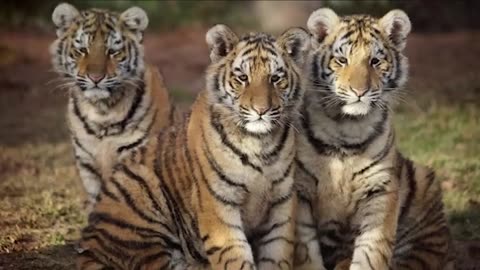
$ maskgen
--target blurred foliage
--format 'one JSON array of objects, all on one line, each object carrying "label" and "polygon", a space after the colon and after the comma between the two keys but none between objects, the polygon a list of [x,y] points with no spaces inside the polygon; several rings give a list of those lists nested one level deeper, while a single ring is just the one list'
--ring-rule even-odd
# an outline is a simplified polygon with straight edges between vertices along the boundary
[{"label": "blurred foliage", "polygon": [[[135,0],[69,0],[68,2],[81,9],[93,7],[104,8],[121,11],[133,5],[137,5],[144,8],[148,13],[151,21],[150,28],[157,29],[169,29],[180,26],[195,24],[205,24],[209,25],[219,22],[250,27],[256,23],[252,8],[251,1],[194,1],[176,0],[157,1]],[[449,31],[459,29],[471,28],[480,29],[480,20],[476,19],[474,12],[480,10],[480,1],[474,0],[448,1],[413,0],[320,0],[321,5],[333,8],[340,14],[367,13],[378,16],[385,14],[389,9],[400,8],[405,10],[411,18],[416,31]],[[0,24],[3,28],[20,27],[37,27],[41,29],[47,29],[51,28],[50,15],[53,9],[61,1],[47,0],[42,1],[34,0],[3,0],[0,4]]]},{"label": "blurred foliage", "polygon": [[403,9],[409,16],[413,24],[414,31],[429,32],[443,32],[464,29],[480,29],[480,20],[476,17],[476,13],[480,10],[480,1],[474,0],[454,0],[450,1],[442,0],[374,0],[322,0],[323,6],[330,7],[338,13],[343,15],[365,13],[380,17],[392,9]]},{"label": "blurred foliage", "polygon": [[[144,8],[148,13],[150,21],[149,27],[155,29],[170,29],[173,27],[195,24],[210,24],[219,23],[249,25],[253,23],[247,16],[246,8],[248,8],[249,1],[171,1],[173,0],[161,1],[131,0],[71,0],[66,1],[79,9],[98,8],[109,9],[114,11],[121,12],[134,5]],[[50,18],[52,10],[62,1],[47,0],[43,1],[31,0],[24,0],[20,1],[10,0],[5,0],[0,3],[0,26],[11,28],[36,27],[41,28],[52,28]]]}]

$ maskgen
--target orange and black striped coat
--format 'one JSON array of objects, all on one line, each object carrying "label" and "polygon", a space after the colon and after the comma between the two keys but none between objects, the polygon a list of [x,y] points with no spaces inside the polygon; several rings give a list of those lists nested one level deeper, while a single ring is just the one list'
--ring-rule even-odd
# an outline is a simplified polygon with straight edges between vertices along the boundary
[{"label": "orange and black striped coat", "polygon": [[295,131],[291,124],[302,99],[303,90],[296,62],[300,64],[307,49],[308,34],[300,29],[289,30],[277,40],[267,34],[251,34],[239,39],[227,26],[217,25],[207,33],[207,42],[211,49],[212,64],[207,71],[207,89],[201,92],[187,117],[161,132],[157,139],[149,141],[147,145],[141,146],[117,165],[102,187],[98,203],[89,218],[89,224],[83,231],[80,245],[82,252],[77,261],[78,269],[100,269],[104,267],[119,269],[293,269],[294,225],[296,198],[293,188],[295,145]]},{"label": "orange and black striped coat", "polygon": [[411,27],[407,14],[398,10],[391,11],[380,19],[362,15],[339,17],[331,9],[320,9],[313,13],[308,22],[313,45],[306,67],[308,81],[297,143],[297,163],[296,183],[299,201],[297,221],[297,232],[298,244],[296,261],[299,269],[454,269],[450,234],[443,210],[441,190],[432,170],[413,162],[400,154],[396,146],[392,118],[391,106],[406,80],[408,69],[407,59],[401,54]]}]

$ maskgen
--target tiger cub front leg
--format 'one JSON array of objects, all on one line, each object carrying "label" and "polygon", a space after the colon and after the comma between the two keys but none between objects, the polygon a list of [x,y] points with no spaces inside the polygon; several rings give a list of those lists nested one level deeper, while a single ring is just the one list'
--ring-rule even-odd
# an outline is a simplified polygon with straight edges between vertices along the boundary
[{"label": "tiger cub front leg", "polygon": [[97,198],[101,188],[102,177],[99,171],[94,164],[94,162],[90,162],[90,160],[81,160],[77,157],[76,164],[77,168],[84,187],[86,192],[87,196],[85,203],[85,206],[87,213],[90,213],[93,209],[97,201]]},{"label": "tiger cub front leg", "polygon": [[245,234],[242,226],[240,210],[237,207],[222,205],[208,207],[208,211],[199,213],[199,228],[205,250],[212,270],[252,270],[256,269],[254,263],[252,251]]},{"label": "tiger cub front leg", "polygon": [[274,189],[274,194],[278,194],[272,202],[268,211],[266,220],[260,227],[258,236],[253,240],[256,252],[255,256],[257,263],[258,269],[271,269],[279,270],[294,269],[293,264],[295,237],[295,214],[297,207],[297,197],[293,187],[293,178],[289,175],[283,182],[284,187],[278,186],[276,192]]},{"label": "tiger cub front leg", "polygon": [[396,233],[398,212],[399,210],[397,206],[398,198],[398,193],[395,191],[384,191],[372,195],[362,199],[359,203],[356,214],[354,215],[353,224],[358,229],[359,233],[354,242],[354,250],[349,270],[380,269],[390,269]]},{"label": "tiger cub front leg", "polygon": [[296,239],[295,248],[294,268],[300,270],[325,270],[322,256],[320,250],[320,246],[317,231],[316,222],[313,216],[313,201],[308,194],[303,193],[301,189],[297,191],[298,200],[298,204],[295,235]]}]

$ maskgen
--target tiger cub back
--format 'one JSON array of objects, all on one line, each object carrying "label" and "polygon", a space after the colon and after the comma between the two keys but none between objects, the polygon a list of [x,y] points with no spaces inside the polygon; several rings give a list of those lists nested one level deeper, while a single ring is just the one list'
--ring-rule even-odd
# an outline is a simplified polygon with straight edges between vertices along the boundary
[{"label": "tiger cub back", "polygon": [[80,11],[68,4],[62,3],[56,7],[51,17],[57,28],[57,38],[50,47],[54,69],[63,77],[62,82],[69,92],[69,99],[67,115],[77,168],[88,196],[90,209],[102,185],[102,172],[108,171],[114,161],[122,157],[124,153],[145,143],[150,136],[169,124],[175,114],[161,76],[157,69],[144,63],[143,48],[143,33],[148,24],[148,17],[142,9],[133,7],[120,14],[104,10],[95,9]]},{"label": "tiger cub back", "polygon": [[309,83],[302,114],[300,135],[298,141],[296,182],[300,204],[297,219],[297,243],[296,262],[299,269],[382,269],[452,269],[454,263],[450,236],[443,208],[441,191],[432,171],[407,159],[400,154],[396,146],[391,111],[392,103],[406,81],[409,63],[403,53],[411,26],[409,18],[403,11],[393,10],[380,19],[365,15],[339,17],[331,9],[319,9],[310,16],[308,25],[312,38],[312,49],[308,59],[306,71]]},{"label": "tiger cub back", "polygon": [[[295,139],[293,120],[302,101],[303,86],[298,65],[302,64],[308,47],[308,34],[302,29],[292,29],[277,39],[267,34],[253,33],[240,38],[226,26],[218,25],[208,31],[206,36],[212,62],[207,71],[206,89],[199,94],[187,119],[161,131],[159,137],[138,148],[117,165],[100,194],[98,203],[90,216],[88,226],[82,231],[81,250],[77,263],[79,269],[98,269],[109,267],[121,269],[292,269],[294,242],[294,215],[296,207],[296,198],[293,186]],[[143,156],[144,148],[155,149]]]}]

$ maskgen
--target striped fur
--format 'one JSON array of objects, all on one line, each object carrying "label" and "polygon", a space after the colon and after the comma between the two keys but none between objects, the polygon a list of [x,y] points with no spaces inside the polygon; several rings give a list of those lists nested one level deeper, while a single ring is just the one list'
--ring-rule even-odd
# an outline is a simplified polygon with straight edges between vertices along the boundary
[{"label": "striped fur", "polygon": [[299,269],[453,269],[454,261],[451,252],[451,241],[443,208],[441,191],[432,171],[407,159],[400,154],[396,146],[390,107],[395,96],[407,78],[407,59],[402,54],[406,37],[410,29],[410,23],[406,14],[399,10],[392,11],[380,19],[364,16],[339,17],[329,9],[320,9],[311,15],[308,24],[314,40],[308,63],[309,85],[306,90],[296,161],[297,167],[296,180],[299,202],[297,230],[298,245],[296,260]]},{"label": "striped fur", "polygon": [[303,52],[307,51],[308,34],[302,30],[292,29],[277,40],[267,34],[251,34],[239,39],[225,26],[217,25],[208,32],[207,41],[211,49],[212,64],[207,71],[207,89],[200,93],[189,114],[184,120],[164,130],[158,137],[132,152],[129,157],[115,166],[109,181],[104,182],[98,203],[89,218],[89,224],[83,231],[80,245],[82,252],[77,261],[78,269],[205,269],[293,269],[294,222],[296,199],[293,184],[295,145],[295,132],[291,126],[292,118],[302,101],[303,89],[295,62],[301,62]]},{"label": "striped fur", "polygon": [[[128,151],[146,143],[151,134],[156,134],[164,126],[169,124],[170,118],[174,113],[160,73],[153,67],[144,65],[141,36],[147,20],[145,13],[138,8],[131,8],[120,15],[102,10],[90,10],[79,12],[72,6],[67,4],[60,4],[55,10],[52,17],[58,28],[58,38],[51,46],[52,60],[54,68],[58,73],[64,75],[64,84],[70,93],[67,115],[78,170],[88,196],[88,210],[95,202],[101,186],[102,172],[109,169],[117,158],[121,158]],[[129,24],[133,20],[133,25]]]}]

